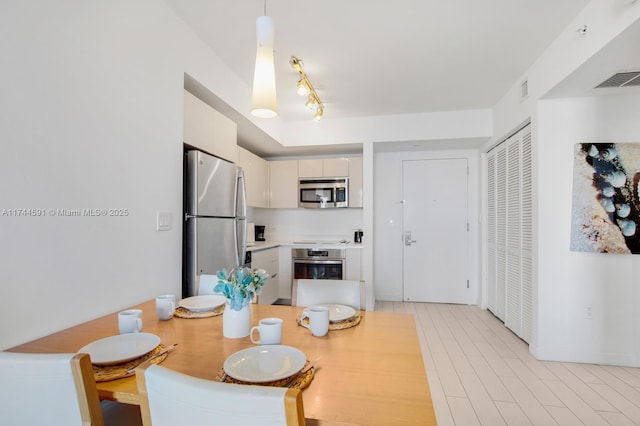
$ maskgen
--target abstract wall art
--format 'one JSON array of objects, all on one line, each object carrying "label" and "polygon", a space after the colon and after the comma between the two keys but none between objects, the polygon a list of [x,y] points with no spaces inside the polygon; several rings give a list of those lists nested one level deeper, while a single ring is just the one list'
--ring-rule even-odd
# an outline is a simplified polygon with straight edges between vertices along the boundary
[{"label": "abstract wall art", "polygon": [[577,143],[574,152],[574,173],[572,203],[571,251],[606,253],[625,253],[640,254],[640,196],[638,191],[640,179],[640,143]]}]

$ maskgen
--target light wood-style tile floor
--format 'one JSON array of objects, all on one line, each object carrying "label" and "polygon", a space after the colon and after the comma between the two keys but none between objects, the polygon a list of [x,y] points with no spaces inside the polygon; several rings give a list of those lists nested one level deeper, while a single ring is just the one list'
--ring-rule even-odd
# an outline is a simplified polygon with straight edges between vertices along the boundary
[{"label": "light wood-style tile floor", "polygon": [[635,368],[560,362],[539,361],[529,354],[528,345],[509,330],[492,314],[475,306],[424,303],[376,302],[375,310],[414,313],[437,419],[439,426],[454,425],[466,426],[482,425],[640,425],[640,368]]}]

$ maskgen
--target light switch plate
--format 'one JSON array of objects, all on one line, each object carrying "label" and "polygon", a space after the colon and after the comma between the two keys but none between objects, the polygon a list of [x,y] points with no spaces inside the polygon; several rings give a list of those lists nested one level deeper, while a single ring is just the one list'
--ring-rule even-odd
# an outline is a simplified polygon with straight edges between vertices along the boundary
[{"label": "light switch plate", "polygon": [[168,231],[172,229],[172,213],[170,212],[162,212],[158,211],[157,213],[157,217],[156,230],[159,231]]}]

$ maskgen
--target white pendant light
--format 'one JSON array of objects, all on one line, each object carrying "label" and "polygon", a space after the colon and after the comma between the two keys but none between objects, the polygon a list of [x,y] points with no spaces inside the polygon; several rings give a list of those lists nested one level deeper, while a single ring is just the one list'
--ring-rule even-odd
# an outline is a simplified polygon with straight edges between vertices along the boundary
[{"label": "white pendant light", "polygon": [[262,118],[272,118],[277,116],[276,86],[275,81],[274,52],[274,29],[273,20],[266,15],[258,17],[256,21],[257,37],[257,46],[255,67],[253,88],[251,109],[251,113],[255,116]]}]

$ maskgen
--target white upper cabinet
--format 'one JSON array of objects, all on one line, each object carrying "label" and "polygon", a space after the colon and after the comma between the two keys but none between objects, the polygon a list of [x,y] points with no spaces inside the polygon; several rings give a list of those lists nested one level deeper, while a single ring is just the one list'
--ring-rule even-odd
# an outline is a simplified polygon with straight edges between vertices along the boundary
[{"label": "white upper cabinet", "polygon": [[298,164],[297,177],[319,177],[323,176],[323,166],[322,159],[305,159],[303,160],[298,160]]},{"label": "white upper cabinet", "polygon": [[238,165],[242,167],[244,172],[247,198],[247,205],[251,207],[256,207],[265,208],[269,207],[269,166],[267,161],[247,150],[241,147],[237,147],[238,151]]},{"label": "white upper cabinet", "polygon": [[298,160],[279,160],[277,161],[269,161],[269,206],[272,208],[298,208],[297,198],[298,188]]},{"label": "white upper cabinet", "polygon": [[213,139],[213,154],[234,163],[237,163],[237,124],[222,114],[215,110],[213,110],[214,114],[213,127],[214,132]]},{"label": "white upper cabinet", "polygon": [[351,157],[349,160],[349,207],[363,207],[363,162],[362,157]]},{"label": "white upper cabinet", "polygon": [[183,138],[185,143],[231,162],[237,162],[237,124],[196,97],[186,90],[184,92],[184,121]]},{"label": "white upper cabinet", "polygon": [[322,160],[323,168],[323,176],[330,177],[344,177],[349,176],[349,158],[331,158]]},{"label": "white upper cabinet", "polygon": [[202,101],[187,91],[184,91],[184,121],[183,138],[185,143],[208,152],[211,152],[213,148],[213,109]]},{"label": "white upper cabinet", "polygon": [[342,177],[349,176],[349,158],[329,158],[327,159],[306,159],[298,161],[298,177]]}]

